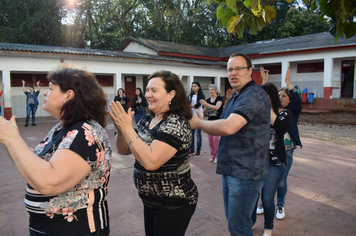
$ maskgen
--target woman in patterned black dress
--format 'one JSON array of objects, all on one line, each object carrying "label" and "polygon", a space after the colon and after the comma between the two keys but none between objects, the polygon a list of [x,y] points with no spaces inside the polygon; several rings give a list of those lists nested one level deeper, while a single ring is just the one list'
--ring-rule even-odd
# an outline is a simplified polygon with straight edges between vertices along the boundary
[{"label": "woman in patterned black dress", "polygon": [[192,139],[191,129],[188,121],[192,116],[190,111],[189,102],[185,95],[185,90],[178,76],[168,71],[159,71],[150,75],[145,96],[149,106],[150,114],[143,117],[136,126],[132,128],[132,115],[130,111],[126,114],[120,103],[111,103],[110,107],[113,112],[109,112],[117,129],[116,145],[119,153],[124,155],[133,154],[136,160],[134,166],[134,182],[144,206],[144,219],[146,236],[164,236],[171,235],[180,236],[184,235],[196,207],[198,196],[197,188],[190,175],[190,161],[189,150]]},{"label": "woman in patterned black dress", "polygon": [[9,122],[0,116],[0,141],[5,147],[9,155],[27,184],[25,199],[25,206],[30,216],[29,223],[30,236],[60,235],[77,236],[104,236],[109,234],[109,224],[107,200],[107,187],[109,179],[111,164],[111,144],[104,128],[107,104],[104,94],[94,75],[81,69],[63,67],[48,73],[49,89],[44,92],[43,109],[57,119],[59,123],[55,125],[37,147],[32,151],[21,137],[14,116]]}]

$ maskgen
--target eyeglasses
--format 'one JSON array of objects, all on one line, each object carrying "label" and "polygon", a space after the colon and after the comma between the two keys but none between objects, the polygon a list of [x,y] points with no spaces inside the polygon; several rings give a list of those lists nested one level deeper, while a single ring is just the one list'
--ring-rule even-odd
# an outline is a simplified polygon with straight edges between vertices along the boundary
[{"label": "eyeglasses", "polygon": [[227,71],[228,73],[232,73],[235,69],[236,72],[238,72],[244,69],[248,69],[251,67],[237,67],[235,68],[228,68]]}]

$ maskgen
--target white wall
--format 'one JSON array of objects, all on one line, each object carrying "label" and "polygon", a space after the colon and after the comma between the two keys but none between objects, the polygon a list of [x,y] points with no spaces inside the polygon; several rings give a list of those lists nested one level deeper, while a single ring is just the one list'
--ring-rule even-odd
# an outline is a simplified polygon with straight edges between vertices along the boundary
[{"label": "white wall", "polygon": [[[112,100],[119,87],[124,87],[124,77],[128,75],[136,76],[136,86],[143,88],[142,76],[147,76],[158,70],[168,70],[178,74],[183,73],[183,81],[187,94],[189,94],[192,81],[197,80],[201,83],[205,96],[209,97],[206,86],[211,83],[213,78],[220,82],[220,88],[224,88],[224,79],[227,75],[225,68],[218,66],[210,66],[190,65],[185,63],[158,61],[148,61],[129,59],[87,56],[56,54],[45,54],[22,52],[0,52],[0,74],[2,82],[9,85],[10,83],[10,73],[46,73],[60,65],[60,60],[63,59],[65,63],[86,69],[94,74],[107,75],[112,75],[114,78],[114,86],[110,87],[104,87],[104,90]],[[288,66],[291,66],[291,81],[301,89],[308,88],[308,91],[314,93],[316,97],[323,97],[323,93],[324,87],[331,87],[334,80],[337,80],[341,70],[341,60],[355,60],[356,56],[356,49],[350,48],[340,49],[325,52],[315,51],[291,54],[278,54],[255,58],[252,59],[253,64],[263,65],[274,64],[282,64],[282,73],[279,75],[270,75],[270,82],[274,83],[278,88],[285,86],[284,77]],[[12,107],[12,113],[18,117],[25,117],[25,97],[20,87],[13,88],[6,86],[2,97],[3,101],[2,107]],[[331,65],[332,69],[324,67],[324,73],[296,73],[297,67],[297,63],[313,62],[317,61],[321,62],[326,61],[326,65]],[[42,87],[39,99],[40,105],[36,116],[44,116],[49,115],[41,109],[44,89]],[[138,50],[142,53],[143,48],[141,49],[138,44],[130,44],[134,48],[127,48],[127,50]],[[333,89],[333,97],[340,98],[340,91],[337,89]],[[220,91],[223,97],[226,91]],[[327,74],[325,71],[332,71]]]},{"label": "white wall", "polygon": [[[64,63],[70,64],[76,67],[84,68],[93,73],[103,75],[114,75],[114,87],[104,87],[104,90],[112,101],[119,87],[124,87],[124,78],[127,74],[136,76],[136,86],[143,88],[142,76],[147,76],[158,70],[168,70],[177,74],[182,73],[185,78],[190,77],[194,80],[196,76],[203,80],[209,80],[209,84],[212,77],[221,77],[226,76],[225,68],[219,67],[192,65],[183,64],[175,62],[174,63],[158,61],[158,62],[135,60],[111,58],[101,58],[99,57],[91,58],[72,55],[68,56],[58,55],[43,56],[39,57],[35,55],[14,53],[6,53],[6,55],[0,53],[0,69],[2,81],[6,84],[10,84],[10,73],[16,73],[20,72],[27,73],[47,73],[51,70],[56,68],[61,65],[60,60],[64,58]],[[4,102],[2,107],[12,108],[12,114],[22,118],[26,116],[26,108],[25,104],[26,100],[21,87],[13,87],[7,86],[3,96]],[[40,104],[35,116],[48,116],[49,114],[42,110],[43,94],[46,88],[41,88],[41,92],[39,96],[39,100]],[[190,91],[190,86],[187,81],[186,91]]]}]

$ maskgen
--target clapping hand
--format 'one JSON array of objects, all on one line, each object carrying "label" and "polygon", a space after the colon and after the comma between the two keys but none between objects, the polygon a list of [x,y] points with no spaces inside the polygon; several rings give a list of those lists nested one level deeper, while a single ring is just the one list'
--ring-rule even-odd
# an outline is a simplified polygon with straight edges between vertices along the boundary
[{"label": "clapping hand", "polygon": [[12,116],[10,120],[11,121],[6,120],[5,118],[0,116],[0,142],[6,146],[6,143],[8,140],[20,137],[19,131],[16,122],[15,116]]},{"label": "clapping hand", "polygon": [[123,130],[127,128],[132,128],[132,120],[135,112],[130,111],[133,109],[129,108],[128,111],[128,113],[126,113],[124,109],[120,103],[118,102],[114,102],[112,101],[109,106],[110,106],[111,111],[107,112],[109,113],[109,115],[113,121],[115,126],[118,130]]}]

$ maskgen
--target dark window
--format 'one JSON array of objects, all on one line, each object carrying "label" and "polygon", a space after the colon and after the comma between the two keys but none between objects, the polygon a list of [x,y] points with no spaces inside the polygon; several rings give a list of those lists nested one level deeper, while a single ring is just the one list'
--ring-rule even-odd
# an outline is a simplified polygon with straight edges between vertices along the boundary
[{"label": "dark window", "polygon": [[317,62],[315,63],[302,63],[297,65],[297,73],[320,72],[324,72],[324,62]]},{"label": "dark window", "polygon": [[96,75],[96,77],[98,81],[101,86],[107,86],[112,87],[113,85],[113,76],[112,76]]},{"label": "dark window", "polygon": [[276,65],[272,66],[265,66],[264,68],[267,70],[269,70],[269,74],[279,74],[283,73],[281,71],[281,65]]},{"label": "dark window", "polygon": [[11,87],[22,87],[22,81],[23,79],[26,83],[25,82],[25,87],[29,87],[32,86],[36,87],[37,86],[35,82],[40,81],[40,87],[44,87],[48,86],[49,83],[47,79],[47,74],[27,74],[11,73]]}]

